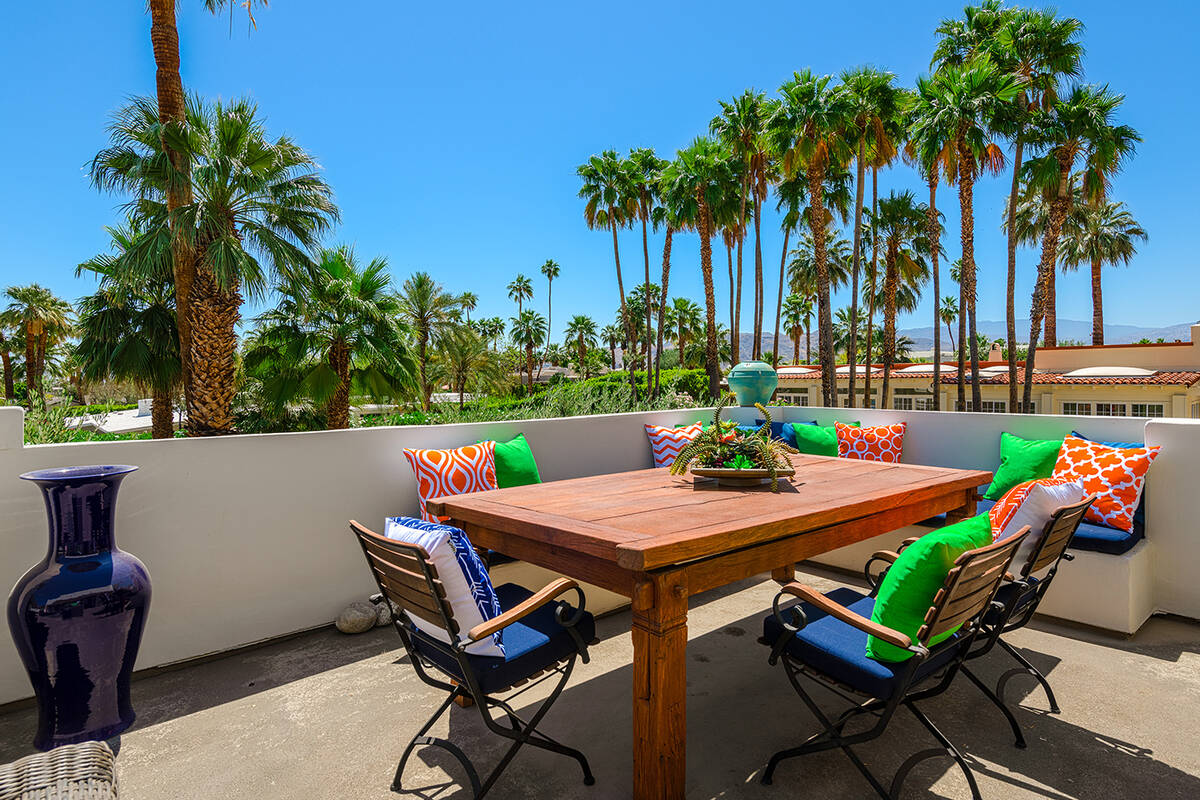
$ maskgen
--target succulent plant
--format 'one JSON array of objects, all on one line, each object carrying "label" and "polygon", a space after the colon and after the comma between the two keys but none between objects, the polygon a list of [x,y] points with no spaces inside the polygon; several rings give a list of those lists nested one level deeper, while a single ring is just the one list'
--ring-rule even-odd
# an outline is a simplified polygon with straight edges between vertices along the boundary
[{"label": "succulent plant", "polygon": [[768,471],[773,492],[778,491],[778,469],[789,464],[787,454],[799,452],[783,442],[771,438],[771,415],[761,403],[755,406],[764,419],[764,424],[752,433],[744,433],[738,430],[736,423],[720,419],[722,412],[736,397],[731,393],[721,397],[714,411],[712,424],[681,450],[670,468],[670,473],[674,475],[684,474],[693,463],[703,467],[718,467],[734,469],[764,469]]}]

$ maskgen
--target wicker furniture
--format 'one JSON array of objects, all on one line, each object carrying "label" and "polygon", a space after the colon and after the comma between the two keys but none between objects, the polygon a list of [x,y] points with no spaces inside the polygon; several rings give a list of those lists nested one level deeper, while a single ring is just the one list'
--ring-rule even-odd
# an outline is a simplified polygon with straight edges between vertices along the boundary
[{"label": "wicker furniture", "polygon": [[111,800],[118,797],[114,754],[106,743],[93,741],[59,747],[48,752],[31,755],[7,765],[0,766],[0,800]]}]

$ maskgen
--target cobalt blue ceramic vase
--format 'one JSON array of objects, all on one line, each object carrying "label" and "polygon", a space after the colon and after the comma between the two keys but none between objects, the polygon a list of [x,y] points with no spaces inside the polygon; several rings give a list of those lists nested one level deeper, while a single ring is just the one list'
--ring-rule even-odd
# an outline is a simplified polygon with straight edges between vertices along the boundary
[{"label": "cobalt blue ceramic vase", "polygon": [[20,475],[42,488],[49,521],[49,549],[42,563],[30,569],[16,584],[8,599],[8,625],[33,686],[39,710],[39,723],[33,746],[44,751],[68,743],[106,739],[125,731],[136,719],[130,700],[130,681],[150,601],[151,587],[147,569],[137,558],[116,548],[113,538],[115,502],[120,481],[137,466],[109,465],[46,469]]},{"label": "cobalt blue ceramic vase", "polygon": [[728,374],[727,379],[730,390],[734,393],[740,406],[752,406],[757,403],[765,406],[769,404],[778,383],[777,372],[768,364],[761,361],[743,361],[734,366]]}]

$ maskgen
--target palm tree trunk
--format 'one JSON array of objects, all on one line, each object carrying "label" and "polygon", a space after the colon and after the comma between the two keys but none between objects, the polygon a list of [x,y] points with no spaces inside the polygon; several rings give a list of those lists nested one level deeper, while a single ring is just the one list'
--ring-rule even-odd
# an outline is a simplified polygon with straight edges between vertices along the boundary
[{"label": "palm tree trunk", "polygon": [[[665,326],[671,253],[673,236],[673,231],[669,223],[666,228],[663,252],[661,289],[656,341],[654,380],[654,397],[658,396],[660,392],[661,355],[664,347],[664,330]],[[682,367],[682,352],[680,352],[680,367]]]},{"label": "palm tree trunk", "polygon": [[534,375],[533,377],[534,355],[534,351],[533,344],[531,343],[526,346],[527,369],[528,377],[528,389],[531,397],[533,393]]},{"label": "palm tree trunk", "polygon": [[961,219],[962,261],[961,274],[968,312],[971,362],[972,410],[978,412],[981,408],[981,393],[978,370],[978,346],[975,311],[976,301],[976,268],[974,255],[973,202],[973,181],[972,156],[964,143],[959,149],[959,188]]},{"label": "palm tree trunk", "polygon": [[729,287],[729,300],[730,338],[731,354],[735,364],[738,354],[734,348],[738,336],[737,327],[734,321],[737,310],[737,287],[733,264],[733,250],[728,239],[724,239],[727,256]]},{"label": "palm tree trunk", "polygon": [[800,331],[798,327],[792,329],[790,337],[793,344],[793,358],[792,365],[794,366],[799,364],[799,338]]},{"label": "palm tree trunk", "polygon": [[[875,306],[878,254],[877,240],[877,225],[875,221],[877,217],[878,207],[878,168],[872,164],[872,247],[870,283],[868,302],[868,315],[866,335],[866,346],[868,354],[868,368],[864,375],[864,408],[871,408],[871,382],[870,355],[873,333],[873,321]],[[856,223],[856,235],[861,235],[861,225]]]},{"label": "palm tree trunk", "polygon": [[236,327],[242,298],[236,288],[222,291],[210,269],[197,269],[192,302],[190,306],[193,356],[192,375],[195,389],[187,399],[189,436],[221,435],[231,433],[233,428],[233,401],[236,390],[235,360],[237,347]]},{"label": "palm tree trunk", "polygon": [[1018,403],[1017,358],[1015,306],[1017,233],[1016,228],[1016,209],[1019,187],[1019,178],[1023,157],[1023,126],[1019,126],[1015,139],[1012,181],[1010,191],[1007,218],[1007,278],[1006,317],[1008,353],[1009,397],[1008,404],[1010,413],[1017,413],[1019,409]]},{"label": "palm tree trunk", "polygon": [[[616,221],[613,215],[615,209],[609,208],[610,226],[613,242],[616,271],[620,303],[619,307],[623,325],[625,329],[627,342],[631,348],[636,339],[632,321],[628,315],[621,268],[620,263]],[[637,385],[634,367],[629,358],[629,354],[623,350],[624,367],[628,370],[633,399],[637,400]],[[532,391],[532,374],[530,387]]]},{"label": "palm tree trunk", "polygon": [[934,303],[934,325],[933,329],[934,347],[933,382],[933,410],[940,410],[941,343],[940,330],[940,271],[939,262],[940,228],[937,216],[936,193],[939,175],[936,171],[932,171],[927,180],[929,191],[929,202],[927,212],[927,236],[931,250],[931,262]]},{"label": "palm tree trunk", "polygon": [[951,326],[948,321],[946,324],[952,352],[955,348],[953,335],[953,331]]},{"label": "palm tree trunk", "polygon": [[171,386],[152,386],[151,397],[151,407],[152,439],[165,439],[172,438],[174,431],[173,418],[172,395]]},{"label": "palm tree trunk", "polygon": [[967,307],[965,286],[960,266],[959,297],[959,311],[957,323],[959,338],[959,345],[957,351],[957,410],[964,411],[968,410],[965,391],[967,318]]},{"label": "palm tree trunk", "polygon": [[736,284],[734,295],[734,314],[731,320],[731,365],[739,363],[741,359],[740,354],[740,319],[742,304],[741,299],[743,278],[742,261],[746,224],[746,206],[748,201],[750,172],[748,163],[744,163],[740,200],[737,235]]},{"label": "palm tree trunk", "polygon": [[697,189],[698,213],[698,225],[701,248],[700,253],[706,305],[706,367],[708,375],[710,397],[715,398],[720,394],[720,373],[716,327],[716,313],[713,280],[710,221],[708,208],[703,189]]},{"label": "palm tree trunk", "polygon": [[[148,0],[151,17],[151,40],[156,69],[156,90],[160,123],[184,124],[186,120],[186,101],[180,73],[180,51],[175,15],[176,0]],[[195,260],[191,248],[179,229],[180,223],[174,220],[170,224],[177,326],[179,341],[184,392],[189,398],[193,390],[191,376],[192,347],[190,306],[195,274]],[[192,202],[189,159],[169,147],[165,135],[161,143],[164,152],[179,176],[179,180],[170,182],[166,195],[167,208],[169,215]]]},{"label": "palm tree trunk", "polygon": [[542,366],[546,360],[551,342],[550,332],[552,331],[552,278],[548,278],[548,284],[547,305],[548,309],[547,318],[547,336],[542,358],[538,364],[538,376],[539,380],[542,370]]},{"label": "palm tree trunk", "polygon": [[[851,366],[848,388],[849,408],[856,408],[856,371],[855,366],[858,362],[857,337],[859,292],[861,257],[861,227],[864,202],[865,160],[865,150],[866,142],[865,136],[860,139],[856,162],[856,187],[852,267],[852,293],[850,311],[851,328],[849,334],[847,361]],[[864,405],[869,407],[869,398],[864,398]],[[870,340],[866,345],[869,354],[870,348]],[[871,361],[868,354],[867,362]]]},{"label": "palm tree trunk", "polygon": [[25,371],[27,395],[30,408],[34,407],[35,399],[39,396],[37,376],[37,365],[36,346],[37,336],[35,325],[31,322],[25,324]]},{"label": "palm tree trunk", "polygon": [[644,275],[645,281],[644,298],[646,317],[646,382],[648,395],[653,392],[651,379],[653,371],[651,338],[651,334],[654,329],[652,319],[652,306],[649,259],[646,216],[642,214],[642,233],[645,271]]},{"label": "palm tree trunk", "polygon": [[811,316],[806,315],[805,322],[806,348],[806,363],[811,363]]},{"label": "palm tree trunk", "polygon": [[[1060,160],[1060,177],[1058,194],[1052,202],[1046,228],[1043,235],[1042,252],[1031,303],[1030,337],[1024,372],[1023,410],[1031,409],[1034,368],[1038,337],[1045,319],[1047,300],[1057,260],[1058,243],[1070,202],[1070,190],[1069,186],[1070,162],[1063,165]],[[1049,413],[1048,409],[1042,409],[1043,413]]]},{"label": "palm tree trunk", "polygon": [[814,257],[817,272],[819,347],[821,365],[823,404],[829,407],[835,407],[837,401],[830,290],[830,279],[827,262],[825,215],[823,200],[823,171],[818,167],[811,167],[808,171],[810,214],[810,227],[813,235]]},{"label": "palm tree trunk", "polygon": [[1056,269],[1052,269],[1046,274],[1045,347],[1051,347],[1057,346],[1056,325]]},{"label": "palm tree trunk", "polygon": [[1093,311],[1093,322],[1092,345],[1104,345],[1103,317],[1103,304],[1101,278],[1102,262],[1098,257],[1093,257],[1091,263],[1091,280]]},{"label": "palm tree trunk", "polygon": [[773,357],[772,364],[773,368],[777,367],[780,360],[780,354],[779,341],[783,293],[785,278],[786,255],[788,251],[790,228],[785,228],[785,235],[781,257],[776,311],[773,338]]},{"label": "palm tree trunk", "polygon": [[15,381],[13,372],[12,357],[7,340],[5,341],[2,348],[0,348],[0,361],[2,361],[4,373],[4,382],[5,400],[10,403],[15,399]]},{"label": "palm tree trunk", "polygon": [[[753,349],[755,358],[761,360],[762,352],[762,332],[765,322],[765,303],[764,280],[761,241],[760,234],[761,212],[761,202],[756,192],[753,207],[753,219],[755,242],[755,287],[756,317]],[[778,349],[777,343],[773,349]]]},{"label": "palm tree trunk", "polygon": [[889,408],[890,373],[895,355],[895,340],[897,273],[896,265],[897,251],[897,243],[889,242],[886,255],[884,325],[883,350],[883,372],[879,408]]},{"label": "palm tree trunk", "polygon": [[349,351],[347,345],[341,341],[335,341],[331,346],[328,356],[328,363],[338,382],[336,390],[327,403],[326,410],[326,429],[345,429],[349,427],[349,400],[350,394]]}]

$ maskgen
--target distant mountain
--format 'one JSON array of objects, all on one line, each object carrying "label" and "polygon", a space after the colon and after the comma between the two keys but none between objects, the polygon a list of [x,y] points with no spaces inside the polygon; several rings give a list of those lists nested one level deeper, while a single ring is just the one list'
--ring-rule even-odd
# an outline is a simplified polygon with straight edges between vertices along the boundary
[{"label": "distant mountain", "polygon": [[[1136,342],[1144,338],[1155,342],[1160,338],[1168,342],[1189,340],[1191,323],[1182,323],[1163,327],[1148,327],[1129,325],[1105,325],[1105,340],[1107,344],[1124,344]],[[1074,340],[1087,344],[1091,342],[1092,322],[1059,318],[1056,323],[1059,341]],[[915,352],[933,350],[933,332],[930,326],[899,329],[897,335],[910,337]],[[1002,339],[1006,337],[1006,325],[1004,321],[985,320],[977,323],[978,332],[993,339]],[[1028,338],[1030,319],[1019,319],[1016,324],[1018,342],[1025,342]],[[780,356],[782,361],[790,361],[793,351],[791,340],[781,335]],[[754,335],[744,332],[740,337],[742,358],[747,358],[751,350]],[[769,332],[763,334],[762,347],[764,352],[772,350],[773,335]],[[950,348],[944,327],[942,333],[943,347]],[[817,335],[814,329],[812,341],[815,356],[817,344]],[[800,347],[803,359],[805,342],[801,336]]]}]

